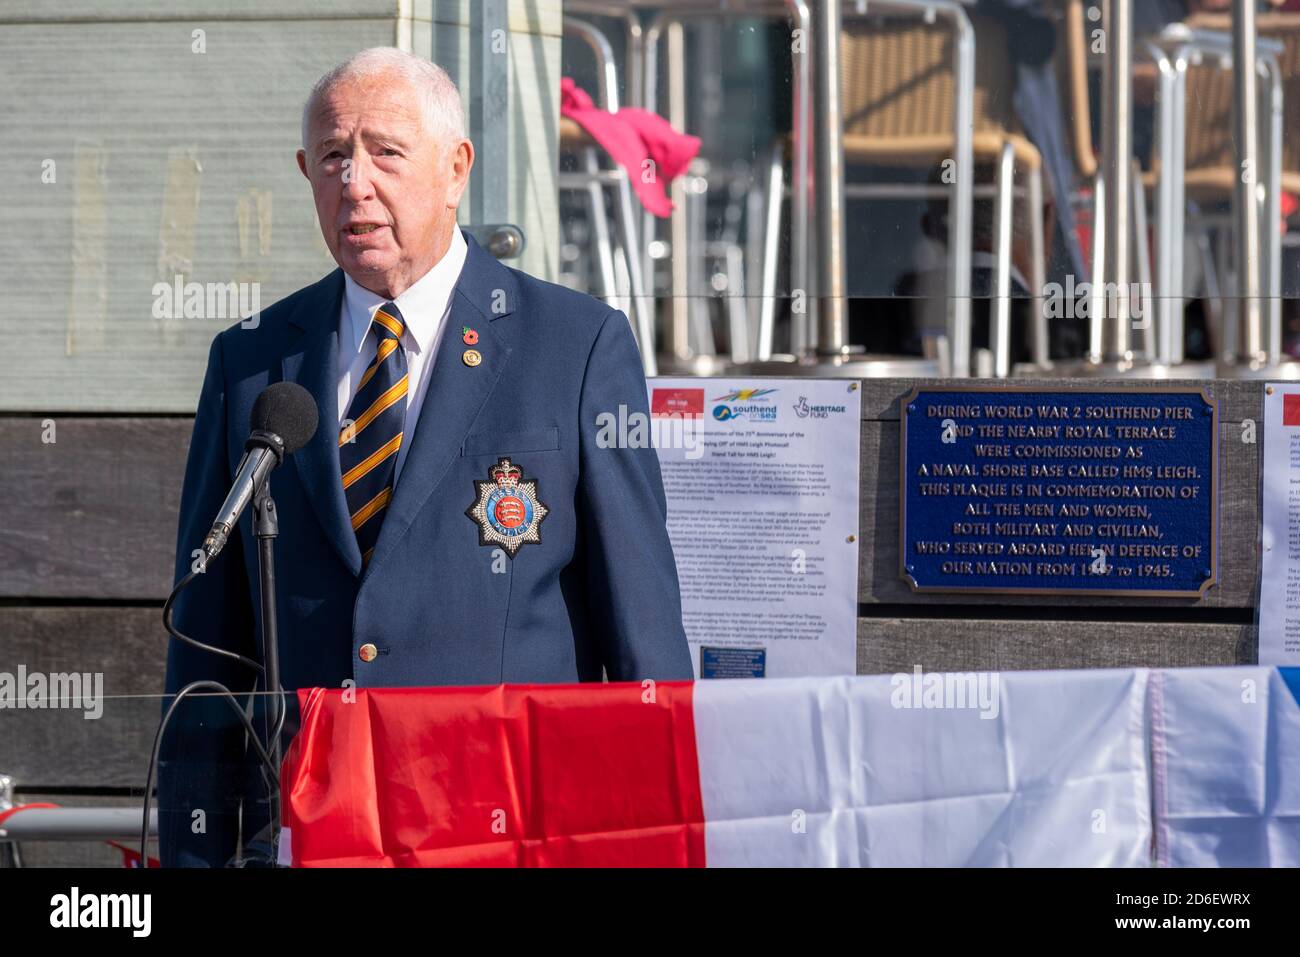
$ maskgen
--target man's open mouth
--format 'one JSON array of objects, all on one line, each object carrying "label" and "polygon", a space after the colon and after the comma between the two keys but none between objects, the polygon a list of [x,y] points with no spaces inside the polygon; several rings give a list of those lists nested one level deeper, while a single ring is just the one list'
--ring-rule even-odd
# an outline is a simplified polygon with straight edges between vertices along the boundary
[{"label": "man's open mouth", "polygon": [[368,233],[380,228],[380,224],[363,224],[359,225],[354,225],[349,227],[350,234],[357,235]]}]

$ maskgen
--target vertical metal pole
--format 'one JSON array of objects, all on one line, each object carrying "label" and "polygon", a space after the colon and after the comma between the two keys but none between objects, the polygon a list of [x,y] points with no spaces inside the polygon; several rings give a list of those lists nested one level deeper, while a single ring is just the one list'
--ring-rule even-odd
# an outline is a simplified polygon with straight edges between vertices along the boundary
[{"label": "vertical metal pole", "polygon": [[1103,165],[1105,183],[1105,245],[1104,296],[1107,301],[1102,361],[1131,361],[1129,291],[1131,220],[1132,60],[1131,50],[1132,16],[1130,0],[1106,0],[1104,10],[1108,46],[1105,64],[1103,102]]},{"label": "vertical metal pole", "polygon": [[1167,55],[1157,48],[1148,47],[1158,69],[1158,92],[1156,137],[1159,167],[1155,187],[1157,234],[1155,283],[1156,289],[1156,358],[1162,363],[1172,363],[1173,318],[1171,297],[1173,293],[1172,253],[1175,245],[1182,242],[1182,237],[1173,231],[1173,205],[1181,199],[1173,194],[1174,138],[1182,133],[1181,116],[1176,116],[1174,106],[1176,79],[1174,68]]},{"label": "vertical metal pole", "polygon": [[1268,107],[1268,119],[1266,126],[1268,133],[1268,172],[1262,225],[1267,281],[1263,287],[1267,302],[1267,347],[1270,365],[1281,361],[1282,333],[1281,309],[1282,279],[1282,243],[1279,227],[1282,221],[1281,206],[1281,181],[1283,158],[1283,90],[1280,66],[1276,58],[1269,56],[1264,58],[1261,65],[1268,82],[1265,94]]},{"label": "vertical metal pole", "polygon": [[814,99],[817,124],[815,167],[818,222],[817,354],[826,358],[847,353],[847,310],[845,252],[843,127],[840,84],[840,61],[841,13],[840,0],[820,0],[814,22],[817,54],[817,74],[814,89]]},{"label": "vertical metal pole", "polygon": [[775,323],[776,278],[782,206],[784,201],[784,172],[782,150],[779,142],[772,145],[766,192],[766,197],[761,296],[756,353],[760,362],[772,359]]},{"label": "vertical metal pole", "polygon": [[725,248],[725,266],[728,283],[726,302],[728,319],[731,359],[734,363],[749,363],[752,359],[750,327],[745,291],[745,251],[739,244],[728,243]]},{"label": "vertical metal pole", "polygon": [[707,254],[705,243],[705,219],[707,199],[707,178],[690,171],[682,179],[685,194],[684,209],[689,256],[686,263],[689,326],[687,342],[690,356],[715,355],[711,321],[711,308],[706,276]]},{"label": "vertical metal pole", "polygon": [[603,186],[599,180],[600,164],[594,147],[587,147],[582,152],[584,169],[591,175],[586,187],[592,233],[592,246],[595,251],[597,267],[600,273],[602,297],[615,308],[624,308],[616,281],[613,256],[613,248],[608,225],[608,211]]},{"label": "vertical metal pole", "polygon": [[954,144],[956,168],[950,203],[948,244],[949,264],[949,336],[951,355],[951,374],[956,377],[969,377],[971,347],[970,288],[973,233],[973,146],[975,67],[975,41],[973,27],[963,13],[953,14],[956,84],[955,95]]},{"label": "vertical metal pole", "polygon": [[1185,359],[1184,310],[1185,283],[1184,254],[1184,239],[1186,200],[1185,184],[1186,96],[1188,57],[1187,51],[1178,50],[1172,61],[1175,79],[1172,91],[1171,110],[1171,127],[1174,133],[1172,148],[1172,167],[1169,171],[1161,170],[1161,178],[1170,178],[1170,235],[1169,264],[1170,288],[1167,301],[1167,307],[1170,320],[1169,345],[1169,364],[1180,365]]},{"label": "vertical metal pole", "polygon": [[[689,359],[692,354],[689,341],[691,303],[690,272],[690,240],[686,206],[686,177],[678,177],[670,188],[674,208],[670,218],[671,248],[670,254],[672,293],[666,351],[680,359]],[[675,20],[667,26],[667,65],[669,100],[668,119],[675,130],[687,130],[686,115],[684,29],[680,21]]]},{"label": "vertical metal pole", "polygon": [[1007,141],[1002,147],[997,170],[995,218],[995,247],[997,255],[990,344],[994,359],[993,375],[1002,378],[1010,376],[1011,304],[1010,290],[1011,280],[1013,200],[1014,186],[1014,147]]},{"label": "vertical metal pole", "polygon": [[640,16],[637,11],[629,11],[625,16],[626,68],[626,97],[629,106],[644,107],[644,76],[643,72],[644,40]]},{"label": "vertical metal pole", "polygon": [[1032,352],[1034,364],[1040,369],[1050,369],[1050,340],[1043,295],[1046,282],[1045,243],[1045,228],[1043,206],[1043,171],[1041,164],[1028,171],[1028,204],[1030,208],[1031,248],[1031,282],[1033,287],[1031,295],[1033,314],[1031,322],[1032,330]]},{"label": "vertical metal pole", "polygon": [[470,222],[477,224],[510,222],[509,207],[511,157],[509,145],[509,57],[507,49],[501,46],[508,38],[507,0],[480,0],[471,5],[470,42],[471,51],[470,136],[475,148],[475,170],[470,179]]},{"label": "vertical metal pole", "polygon": [[809,324],[815,313],[810,267],[810,244],[813,240],[811,217],[813,183],[811,157],[813,146],[811,46],[812,42],[813,18],[806,0],[786,0],[802,40],[793,53],[791,208],[790,251],[791,273],[790,288],[793,295],[802,294],[803,312],[791,312],[791,352],[797,356],[803,354],[810,339]]},{"label": "vertical metal pole", "polygon": [[[1150,292],[1152,283],[1150,253],[1144,188],[1141,177],[1140,163],[1135,157],[1132,161],[1132,197],[1139,289],[1136,299],[1130,298],[1130,306],[1136,316],[1140,313],[1141,319],[1142,341],[1141,357],[1149,362],[1156,358],[1155,336],[1158,328],[1153,317],[1153,304]],[[1181,244],[1183,238],[1179,235],[1176,240]],[[1135,322],[1132,328],[1137,329],[1139,324]]]},{"label": "vertical metal pole", "polygon": [[625,249],[625,257],[629,275],[629,299],[633,308],[628,314],[635,326],[638,342],[642,352],[644,372],[649,377],[657,374],[656,345],[654,335],[653,299],[645,288],[640,251],[638,245],[639,235],[636,225],[632,188],[628,176],[624,173],[616,178],[616,217]]},{"label": "vertical metal pole", "polygon": [[[667,14],[661,12],[654,15],[644,32],[641,46],[642,60],[641,100],[637,105],[658,113],[658,65],[659,49]],[[656,288],[656,267],[651,251],[658,235],[658,218],[648,210],[641,211],[643,263],[643,273],[647,278],[649,291],[653,295]]]},{"label": "vertical metal pole", "polygon": [[1236,362],[1262,365],[1267,359],[1263,335],[1259,294],[1260,256],[1259,209],[1256,198],[1259,173],[1256,73],[1256,37],[1254,0],[1234,0],[1232,20],[1233,28],[1234,132],[1236,151],[1236,178],[1234,194],[1236,219],[1238,319],[1240,330]]},{"label": "vertical metal pole", "polygon": [[1106,250],[1105,224],[1106,220],[1106,187],[1100,169],[1094,177],[1092,239],[1092,263],[1089,299],[1089,339],[1088,362],[1101,363],[1104,349],[1104,314],[1105,306],[1104,285]]}]

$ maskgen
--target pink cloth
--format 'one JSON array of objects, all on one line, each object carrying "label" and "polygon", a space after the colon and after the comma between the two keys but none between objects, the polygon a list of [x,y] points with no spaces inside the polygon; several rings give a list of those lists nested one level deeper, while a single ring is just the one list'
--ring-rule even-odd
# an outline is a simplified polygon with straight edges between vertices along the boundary
[{"label": "pink cloth", "polygon": [[[633,189],[644,207],[656,216],[667,217],[674,207],[666,192],[667,185],[684,171],[700,149],[700,138],[678,132],[663,118],[645,109],[626,107],[614,113],[597,108],[589,95],[575,84],[571,77],[563,77],[561,83],[561,115],[573,119],[627,172]],[[647,168],[645,160],[649,160],[654,164]]]}]

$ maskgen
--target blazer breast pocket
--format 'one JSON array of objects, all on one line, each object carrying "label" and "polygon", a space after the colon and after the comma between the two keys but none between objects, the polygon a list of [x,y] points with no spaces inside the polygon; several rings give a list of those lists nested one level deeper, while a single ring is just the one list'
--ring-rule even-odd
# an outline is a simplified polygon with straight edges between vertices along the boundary
[{"label": "blazer breast pocket", "polygon": [[507,431],[488,431],[470,434],[465,439],[461,448],[461,456],[492,455],[508,456],[531,452],[553,451],[560,448],[558,427]]}]

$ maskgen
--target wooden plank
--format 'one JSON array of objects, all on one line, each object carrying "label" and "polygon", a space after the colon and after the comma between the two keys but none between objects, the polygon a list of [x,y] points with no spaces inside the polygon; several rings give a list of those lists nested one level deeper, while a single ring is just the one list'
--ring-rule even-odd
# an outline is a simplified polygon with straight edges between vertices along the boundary
[{"label": "wooden plank", "polygon": [[170,588],[179,502],[192,420],[185,418],[81,418],[58,416],[52,418],[54,442],[43,441],[50,433],[41,417],[0,417],[0,448],[6,459],[0,471],[0,597],[41,598],[108,598],[162,601]]},{"label": "wooden plank", "polygon": [[30,673],[87,672],[101,674],[103,701],[101,717],[89,719],[83,709],[0,710],[0,772],[12,775],[20,788],[143,788],[149,757],[160,716],[167,646],[158,608],[86,607],[0,607],[0,660],[12,675],[21,664]]},{"label": "wooden plank", "polygon": [[984,671],[1105,668],[1225,666],[1256,663],[1257,631],[1253,625],[1168,623],[1113,621],[1102,622],[975,619],[859,618],[857,666],[858,674],[911,673],[918,664],[925,671]]}]

